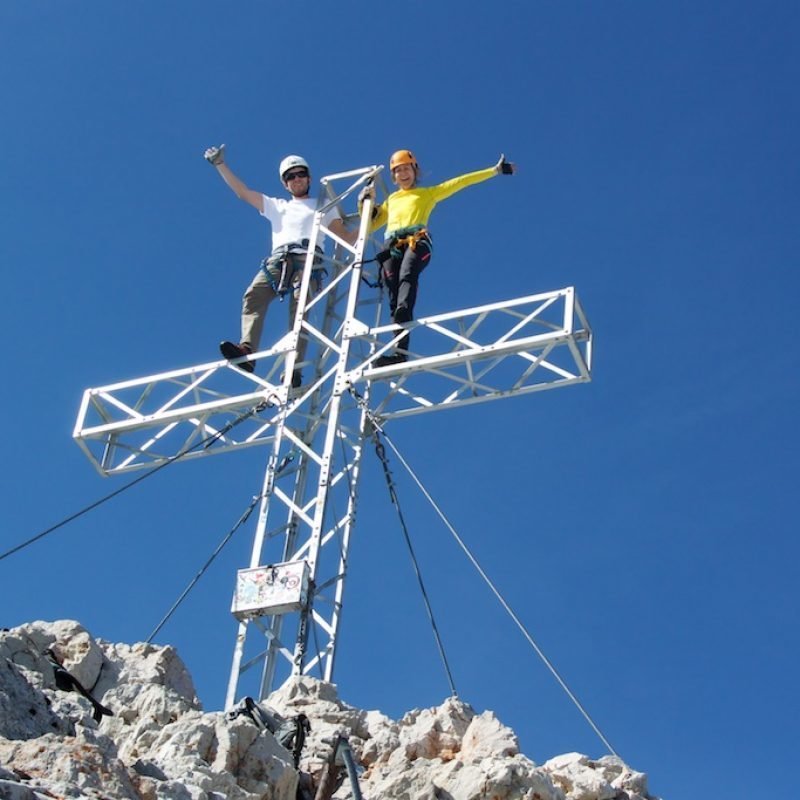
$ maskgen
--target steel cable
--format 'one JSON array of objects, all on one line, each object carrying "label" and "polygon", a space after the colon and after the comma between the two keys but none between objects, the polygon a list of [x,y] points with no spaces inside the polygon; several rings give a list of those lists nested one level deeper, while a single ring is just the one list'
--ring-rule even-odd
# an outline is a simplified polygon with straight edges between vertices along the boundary
[{"label": "steel cable", "polygon": [[126,484],[34,536],[0,555],[0,561],[32,544],[82,516],[153,475],[201,446],[207,447],[215,441],[223,436],[234,427],[246,419],[270,405],[267,401],[263,401],[240,415],[213,434],[199,441],[186,450],[168,458],[167,460]]}]

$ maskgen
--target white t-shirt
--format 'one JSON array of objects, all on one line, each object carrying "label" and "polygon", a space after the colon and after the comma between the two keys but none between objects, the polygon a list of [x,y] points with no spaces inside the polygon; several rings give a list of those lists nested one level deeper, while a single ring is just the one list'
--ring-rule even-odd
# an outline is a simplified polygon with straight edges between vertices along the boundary
[{"label": "white t-shirt", "polygon": [[[317,208],[317,200],[313,198],[298,199],[294,197],[290,200],[262,195],[263,201],[261,215],[268,219],[271,225],[272,233],[272,252],[280,247],[294,243],[301,243],[303,239],[310,239],[314,221],[314,215]],[[333,208],[323,216],[323,224],[329,226],[332,221],[338,218],[337,210]],[[322,247],[322,241],[318,241],[318,245]]]}]

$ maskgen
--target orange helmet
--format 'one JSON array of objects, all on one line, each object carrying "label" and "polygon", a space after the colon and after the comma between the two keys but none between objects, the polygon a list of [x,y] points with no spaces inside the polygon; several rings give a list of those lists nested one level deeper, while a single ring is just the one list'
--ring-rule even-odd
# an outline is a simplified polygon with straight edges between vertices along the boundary
[{"label": "orange helmet", "polygon": [[393,172],[395,168],[403,164],[409,164],[414,168],[415,172],[420,168],[413,153],[409,150],[405,149],[406,150],[399,150],[393,153],[390,159],[390,172]]}]

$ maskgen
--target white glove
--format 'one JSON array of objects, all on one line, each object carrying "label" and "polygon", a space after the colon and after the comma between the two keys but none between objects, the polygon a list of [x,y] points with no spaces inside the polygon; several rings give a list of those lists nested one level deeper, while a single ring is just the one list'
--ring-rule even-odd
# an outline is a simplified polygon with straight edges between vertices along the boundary
[{"label": "white glove", "polygon": [[215,166],[218,166],[224,163],[224,152],[225,144],[223,144],[218,147],[211,147],[206,150],[203,157],[210,163]]}]

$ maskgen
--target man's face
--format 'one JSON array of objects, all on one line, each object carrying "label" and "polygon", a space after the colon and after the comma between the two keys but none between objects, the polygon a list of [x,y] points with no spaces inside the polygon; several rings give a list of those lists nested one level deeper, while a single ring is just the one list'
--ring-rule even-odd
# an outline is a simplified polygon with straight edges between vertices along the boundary
[{"label": "man's face", "polygon": [[407,189],[414,185],[416,174],[414,168],[411,164],[401,164],[394,168],[392,172],[394,182],[402,189]]},{"label": "man's face", "polygon": [[310,181],[310,175],[308,170],[303,167],[295,167],[288,170],[283,176],[286,187],[293,196],[299,197],[303,197],[307,195],[309,191]]}]

